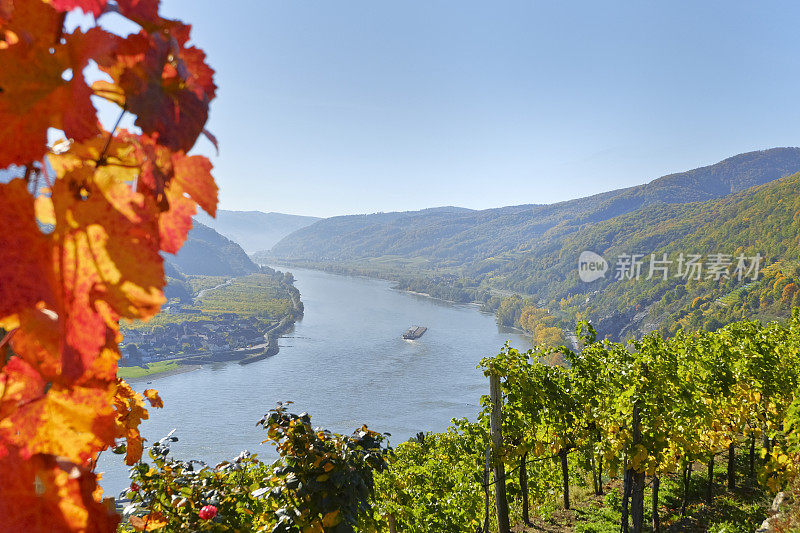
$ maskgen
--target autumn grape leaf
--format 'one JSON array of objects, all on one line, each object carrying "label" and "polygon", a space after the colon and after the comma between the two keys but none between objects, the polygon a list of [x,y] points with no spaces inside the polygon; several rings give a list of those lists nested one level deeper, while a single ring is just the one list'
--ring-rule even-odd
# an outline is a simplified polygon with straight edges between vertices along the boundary
[{"label": "autumn grape leaf", "polygon": [[96,17],[103,13],[107,3],[107,0],[49,0],[55,9],[64,12],[79,8],[88,14],[90,14]]},{"label": "autumn grape leaf", "polygon": [[159,0],[117,0],[117,7],[122,15],[142,26],[144,28],[155,29],[161,19],[158,14]]},{"label": "autumn grape leaf", "polygon": [[168,253],[176,254],[185,241],[192,226],[192,218],[196,212],[196,204],[184,195],[182,189],[178,183],[172,182],[164,193],[170,209],[159,217],[159,233],[162,250]]},{"label": "autumn grape leaf", "polygon": [[129,521],[131,526],[138,531],[154,531],[163,528],[169,524],[162,513],[155,511],[143,517],[132,516]]},{"label": "autumn grape leaf", "polygon": [[53,186],[52,197],[57,224],[54,234],[61,246],[62,278],[73,281],[67,288],[67,300],[75,300],[91,309],[96,307],[97,300],[103,300],[120,316],[127,318],[146,318],[158,312],[164,300],[161,290],[165,284],[162,260],[158,254],[157,209],[153,202],[143,195],[133,191],[124,180],[126,174],[116,171],[113,166],[104,166],[96,170],[91,163],[68,171]]},{"label": "autumn grape leaf", "polygon": [[[141,172],[139,176],[139,184],[158,197],[162,197],[169,182],[176,181],[180,186],[181,190],[187,194],[211,216],[215,216],[218,199],[218,189],[211,174],[212,164],[205,156],[188,156],[182,152],[173,152],[158,143],[156,137],[143,135],[133,135],[123,131],[120,136],[136,147],[136,156],[141,166]],[[173,193],[178,194],[175,189]]]},{"label": "autumn grape leaf", "polygon": [[113,443],[115,429],[114,414],[111,404],[113,396],[113,386],[106,385],[105,389],[98,387],[66,387],[54,385],[45,392],[43,388],[39,396],[20,405],[14,413],[0,422],[0,439],[14,444],[26,455],[41,453],[66,457],[72,461],[81,464],[94,457],[96,453]]},{"label": "autumn grape leaf", "polygon": [[[138,426],[148,415],[143,397],[117,378],[119,318],[146,319],[158,312],[164,300],[163,250],[176,251],[185,240],[197,204],[214,215],[218,194],[206,158],[185,155],[203,130],[216,89],[203,52],[188,45],[190,26],[160,17],[157,0],[0,0],[0,169],[18,163],[26,176],[0,185],[0,326],[4,331],[0,351],[0,531],[115,531],[118,519],[102,500],[96,477],[77,465],[95,464],[98,453],[123,437],[128,442],[126,463],[140,460],[143,440]],[[97,26],[65,33],[65,13],[76,8],[95,16],[112,10],[140,25],[143,31],[121,38]],[[143,135],[101,131],[91,97],[101,95],[134,115]],[[92,60],[112,77],[88,86],[82,73]],[[61,129],[68,139],[48,148],[48,132]],[[145,392],[151,407],[164,405],[156,391]],[[155,515],[148,529],[162,526]]]},{"label": "autumn grape leaf", "polygon": [[141,457],[143,449],[143,439],[138,429],[141,421],[149,418],[149,414],[144,405],[142,396],[135,392],[125,381],[120,379],[117,384],[117,388],[114,400],[114,405],[116,416],[116,437],[125,439],[127,443],[126,464],[131,465],[136,463]]},{"label": "autumn grape leaf", "polygon": [[157,391],[153,389],[146,389],[143,393],[144,397],[148,400],[151,406],[155,408],[163,408],[163,402],[159,395]]},{"label": "autumn grape leaf", "polygon": [[0,142],[3,149],[0,153],[0,168],[12,164],[25,164],[30,161],[41,159],[46,154],[47,128],[56,128],[64,131],[68,137],[84,141],[99,132],[96,111],[90,99],[92,93],[82,74],[93,52],[105,57],[115,45],[116,38],[100,28],[93,28],[86,33],[77,31],[64,37],[64,43],[53,46],[47,40],[31,44],[23,41],[0,50]]},{"label": "autumn grape leaf", "polygon": [[0,485],[0,530],[12,532],[32,532],[79,531],[87,533],[115,532],[119,517],[107,503],[100,501],[102,493],[97,486],[95,475],[64,459],[48,455],[36,455],[25,459],[14,447],[0,449],[0,470],[3,474],[3,481]]},{"label": "autumn grape leaf", "polygon": [[58,12],[47,2],[35,1],[0,0],[0,22],[2,31],[5,35],[5,41],[9,44],[19,42],[42,47],[50,47],[55,45],[60,33],[63,21],[63,14]]},{"label": "autumn grape leaf", "polygon": [[211,174],[212,164],[206,157],[197,155],[193,156],[185,156],[182,152],[173,156],[174,179],[178,181],[186,193],[202,208],[211,216],[215,217],[218,200],[218,188]]},{"label": "autumn grape leaf", "polygon": [[[33,367],[19,357],[11,357],[4,365],[0,374],[0,419],[4,420],[15,413],[20,406],[25,404],[44,394],[46,383]],[[0,440],[0,454],[2,451],[4,440]]]},{"label": "autumn grape leaf", "polygon": [[24,179],[14,179],[8,183],[0,185],[0,261],[0,318],[20,312],[41,302],[53,303],[52,285],[52,272],[49,267],[50,261],[50,246],[48,238],[40,231],[36,222],[33,197],[29,194]]},{"label": "autumn grape leaf", "polygon": [[34,371],[41,382],[61,382],[62,368],[60,357],[58,353],[61,338],[60,327],[55,313],[41,309],[33,309],[19,314],[14,325],[15,331],[10,343],[17,358],[22,360]]},{"label": "autumn grape leaf", "polygon": [[208,116],[208,105],[215,95],[216,87],[213,81],[213,70],[205,63],[205,54],[197,48],[185,46],[189,39],[190,26],[174,21],[163,20],[156,28],[129,36],[116,48],[112,60],[98,62],[102,70],[111,76],[112,82],[101,80],[94,83],[93,88],[98,95],[124,106],[137,116],[135,123],[146,134],[157,135],[158,143],[172,150],[188,151],[203,130]]}]

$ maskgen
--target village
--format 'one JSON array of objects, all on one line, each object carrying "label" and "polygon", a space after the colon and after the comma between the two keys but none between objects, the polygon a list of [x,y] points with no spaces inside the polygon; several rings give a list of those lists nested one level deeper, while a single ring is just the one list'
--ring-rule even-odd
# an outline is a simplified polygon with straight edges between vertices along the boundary
[{"label": "village", "polygon": [[234,313],[226,313],[206,318],[192,319],[179,323],[157,325],[150,328],[137,328],[124,331],[121,366],[135,366],[163,360],[196,356],[214,356],[227,359],[230,352],[251,352],[265,349],[269,343],[269,334],[278,324],[271,325],[255,317],[244,317]]}]

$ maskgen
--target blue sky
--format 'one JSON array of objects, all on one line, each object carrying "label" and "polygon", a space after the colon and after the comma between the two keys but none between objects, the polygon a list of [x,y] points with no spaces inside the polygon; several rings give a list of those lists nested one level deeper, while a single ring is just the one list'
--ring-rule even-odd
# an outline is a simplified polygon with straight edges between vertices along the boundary
[{"label": "blue sky", "polygon": [[[245,1],[163,0],[163,13],[194,24],[193,41],[206,50],[220,87],[209,125],[220,141],[220,155],[212,157],[224,209],[273,211],[320,216],[414,209],[443,205],[483,208],[526,203],[549,203],[649,181],[661,175],[702,166],[745,151],[800,144],[800,44],[796,29],[800,5],[793,2],[655,2],[413,1],[251,0]],[[197,150],[213,154],[202,142]]]}]

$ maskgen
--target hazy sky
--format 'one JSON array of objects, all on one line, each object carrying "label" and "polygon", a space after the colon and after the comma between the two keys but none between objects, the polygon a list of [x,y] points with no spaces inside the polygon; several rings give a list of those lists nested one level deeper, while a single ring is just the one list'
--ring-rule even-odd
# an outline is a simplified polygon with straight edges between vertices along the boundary
[{"label": "hazy sky", "polygon": [[249,1],[163,0],[163,13],[194,24],[193,41],[206,50],[220,87],[209,125],[220,141],[220,156],[213,157],[224,209],[273,211],[322,216],[454,205],[481,208],[527,203],[549,203],[649,181],[661,175],[706,165],[744,151],[800,144],[800,41],[797,37],[798,2],[512,1],[253,0]]}]

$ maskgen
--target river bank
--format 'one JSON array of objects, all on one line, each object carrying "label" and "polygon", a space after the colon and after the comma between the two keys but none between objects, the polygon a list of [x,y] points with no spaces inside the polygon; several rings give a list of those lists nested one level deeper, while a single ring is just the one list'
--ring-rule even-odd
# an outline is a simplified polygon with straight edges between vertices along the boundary
[{"label": "river bank", "polygon": [[148,363],[143,366],[120,366],[118,370],[118,376],[127,380],[155,379],[191,371],[199,368],[204,365],[216,363],[237,362],[242,365],[253,363],[275,355],[279,352],[278,339],[294,327],[295,320],[291,317],[286,317],[277,325],[270,329],[266,336],[264,345],[246,349],[206,354],[200,354]]},{"label": "river bank", "polygon": [[120,367],[118,370],[118,376],[133,384],[146,381],[168,377],[193,371],[201,368],[201,365],[188,365],[176,364],[167,368],[158,370],[151,372],[147,372],[148,369],[144,369],[146,373],[140,374],[124,372],[129,369],[138,369],[142,367]]},{"label": "river bank", "polygon": [[490,312],[485,310],[483,302],[476,300],[467,301],[450,299],[424,292],[405,288],[401,288],[401,279],[408,276],[408,273],[392,272],[384,272],[356,267],[336,264],[311,262],[294,262],[278,259],[267,262],[261,261],[257,263],[262,266],[277,266],[288,269],[297,268],[327,273],[341,276],[352,277],[367,280],[379,280],[388,282],[392,284],[392,290],[412,295],[419,296],[450,304],[473,307],[483,312]]},{"label": "river bank", "polygon": [[[291,269],[306,312],[279,340],[280,354],[246,366],[234,363],[206,364],[180,374],[139,379],[131,383],[136,391],[155,387],[164,401],[164,409],[150,409],[150,419],[142,424],[143,435],[152,443],[174,430],[179,440],[171,445],[173,456],[180,459],[200,459],[212,464],[231,459],[247,448],[264,460],[274,459],[274,448],[258,444],[265,439],[264,431],[254,424],[279,401],[294,401],[293,410],[309,412],[313,423],[347,435],[364,424],[377,431],[391,433],[391,444],[402,442],[420,431],[445,431],[452,418],[473,417],[480,411],[479,396],[488,392],[488,380],[476,366],[481,358],[497,354],[508,340],[516,348],[528,347],[529,341],[517,333],[497,326],[492,316],[463,305],[455,305],[394,290],[386,281],[337,275],[299,268]],[[115,494],[129,486],[128,469],[117,455],[103,454],[101,467],[106,493]],[[411,324],[422,324],[429,329],[418,341],[404,342],[400,336]]]},{"label": "river bank", "polygon": [[[303,305],[299,293],[290,279],[277,272],[279,281],[270,288],[262,285],[266,278],[253,279],[253,275],[230,279],[213,287],[200,290],[194,298],[197,307],[189,310],[168,313],[169,322],[146,331],[141,329],[124,332],[128,343],[122,347],[124,356],[120,363],[118,375],[125,379],[147,379],[164,377],[192,370],[204,365],[233,362],[245,365],[276,355],[279,351],[279,338],[293,329],[295,321],[303,316]],[[276,323],[268,324],[257,309],[268,309],[260,304],[260,299],[268,298],[278,290],[284,295]],[[229,305],[231,311],[208,311],[202,307],[204,296],[222,290],[231,291],[231,295],[214,295],[216,306]],[[258,292],[254,287],[264,289]]]}]

